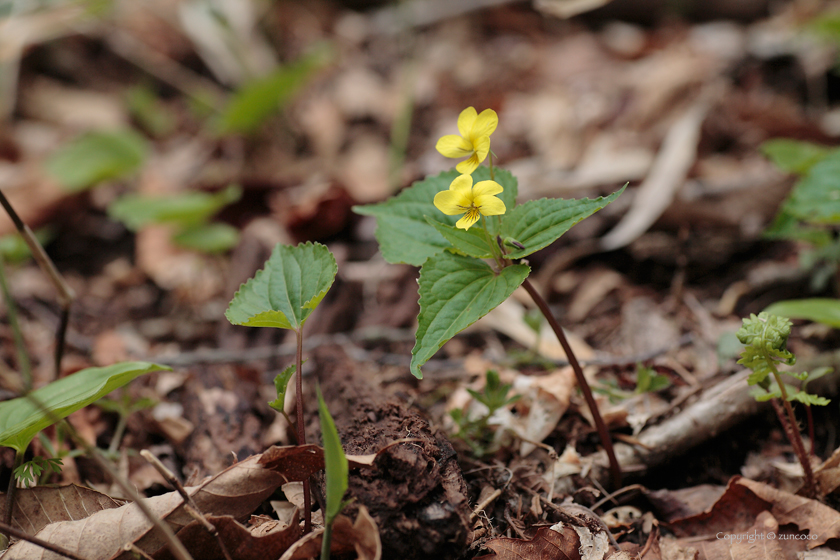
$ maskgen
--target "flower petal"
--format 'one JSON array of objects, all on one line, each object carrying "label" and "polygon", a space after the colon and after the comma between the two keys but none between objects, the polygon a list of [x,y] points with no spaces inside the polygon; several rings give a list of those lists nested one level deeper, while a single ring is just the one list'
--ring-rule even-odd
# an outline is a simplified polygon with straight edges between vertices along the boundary
[{"label": "flower petal", "polygon": [[487,216],[504,214],[506,210],[505,204],[497,197],[491,195],[475,196],[475,205],[479,210],[481,214]]},{"label": "flower petal", "polygon": [[478,158],[477,154],[473,153],[468,159],[463,161],[456,166],[456,170],[460,173],[469,175],[478,167],[480,162]]},{"label": "flower petal", "polygon": [[473,153],[473,145],[467,140],[457,135],[446,135],[439,139],[436,145],[437,151],[447,158],[461,158],[469,155]]},{"label": "flower petal", "polygon": [[470,174],[462,174],[455,178],[450,185],[449,190],[454,192],[463,197],[466,202],[465,206],[470,206],[472,203],[472,192],[473,180]]},{"label": "flower petal", "polygon": [[487,156],[490,150],[490,140],[489,136],[484,136],[477,139],[472,145],[475,151],[476,156],[479,163],[483,162]]},{"label": "flower petal", "polygon": [[464,213],[466,209],[470,209],[471,202],[459,193],[451,190],[446,190],[436,194],[433,201],[436,208],[447,215],[456,215]]},{"label": "flower petal", "polygon": [[478,208],[470,208],[468,212],[460,219],[456,223],[456,227],[462,229],[467,230],[479,220],[480,214]]},{"label": "flower petal", "polygon": [[460,135],[466,139],[470,137],[470,134],[477,117],[477,112],[474,107],[468,107],[461,112],[458,118],[457,124]]},{"label": "flower petal", "polygon": [[503,192],[503,187],[498,183],[491,180],[481,181],[473,186],[472,193],[474,198],[485,195],[496,195]]},{"label": "flower petal", "polygon": [[[495,111],[491,109],[485,109],[475,118],[468,136],[473,142],[478,138],[491,135],[497,127],[498,123],[498,117]],[[462,133],[462,135],[467,136]]]}]

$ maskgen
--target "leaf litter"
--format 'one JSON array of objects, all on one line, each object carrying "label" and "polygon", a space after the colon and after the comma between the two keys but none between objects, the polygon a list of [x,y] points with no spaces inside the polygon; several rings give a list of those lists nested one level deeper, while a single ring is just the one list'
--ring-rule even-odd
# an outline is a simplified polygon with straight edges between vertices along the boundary
[{"label": "leaf litter", "polygon": [[[546,375],[528,361],[508,368],[523,399],[507,408],[499,436],[518,443],[480,461],[459,450],[466,484],[462,494],[476,507],[485,488],[501,492],[476,515],[466,542],[474,556],[541,558],[549,552],[581,557],[579,527],[552,529],[560,520],[551,505],[569,494],[593,507],[604,464],[578,396],[549,383],[566,359],[544,328],[537,334],[523,323],[525,308],[511,300],[444,349],[445,359],[429,361],[427,380],[406,377],[410,322],[417,311],[413,272],[342,276],[343,265],[369,265],[371,252],[369,222],[349,219],[349,205],[379,202],[395,187],[445,167],[428,140],[465,103],[500,111],[499,156],[518,175],[522,200],[551,196],[599,196],[624,180],[642,181],[615,204],[566,234],[569,245],[532,258],[534,268],[557,267],[538,286],[570,317],[569,333],[591,375],[605,384],[602,408],[624,409],[612,426],[632,439],[620,444],[628,474],[648,484],[727,484],[724,494],[691,516],[676,518],[639,498],[632,503],[658,516],[625,521],[615,533],[641,557],[790,556],[836,537],[836,474],[831,463],[820,470],[826,506],[772,487],[783,480],[784,446],[766,446],[761,481],[734,479],[744,463],[698,475],[684,462],[665,477],[659,465],[686,455],[689,463],[704,460],[690,449],[721,431],[759,452],[762,443],[737,438],[731,427],[760,411],[736,380],[721,383],[722,374],[735,368],[718,354],[714,333],[745,313],[805,289],[794,276],[796,248],[750,251],[790,186],[788,179],[755,154],[760,141],[784,135],[832,145],[831,113],[790,92],[824,77],[833,60],[825,44],[791,39],[802,15],[792,4],[745,23],[660,22],[648,27],[623,22],[592,26],[574,19],[560,32],[546,15],[522,4],[479,9],[457,19],[434,13],[421,27],[407,26],[410,41],[400,46],[381,33],[387,12],[354,12],[339,4],[316,3],[306,15],[292,3],[280,3],[263,14],[269,27],[311,23],[269,45],[248,17],[233,33],[252,70],[274,68],[264,49],[276,48],[291,56],[303,43],[335,35],[350,44],[275,124],[288,135],[263,133],[258,142],[202,139],[180,93],[160,100],[176,114],[178,134],[156,141],[138,176],[142,192],[221,191],[233,180],[243,185],[243,199],[220,217],[240,227],[268,218],[272,233],[232,252],[237,264],[172,248],[171,233],[148,225],[134,237],[102,219],[105,209],[134,179],[123,177],[81,196],[63,191],[38,164],[67,140],[107,124],[130,122],[117,90],[139,78],[133,64],[154,53],[143,44],[126,61],[90,36],[61,37],[70,28],[55,21],[82,21],[89,16],[67,9],[17,16],[38,32],[25,41],[38,57],[26,57],[20,45],[20,108],[0,134],[0,183],[31,227],[57,222],[60,233],[51,249],[80,295],[80,316],[71,330],[72,362],[86,368],[95,345],[98,365],[112,357],[158,360],[221,347],[232,365],[187,365],[187,381],[156,396],[181,405],[194,430],[178,436],[139,411],[129,421],[127,448],[160,443],[184,474],[217,475],[203,486],[221,494],[207,499],[206,510],[238,555],[280,554],[295,534],[294,523],[259,538],[240,522],[270,498],[282,479],[254,461],[270,443],[291,443],[283,430],[262,442],[273,417],[261,388],[285,365],[288,354],[248,361],[252,349],[282,347],[284,341],[266,334],[216,335],[228,286],[236,286],[264,260],[244,253],[271,250],[278,237],[328,241],[339,258],[339,282],[310,321],[312,332],[345,348],[338,368],[354,366],[385,393],[405,396],[440,425],[469,380],[477,390],[486,372],[466,367],[470,358],[497,364],[513,349],[535,349]],[[238,83],[244,73],[225,53],[226,65],[213,63],[208,49],[229,49],[218,28],[204,27],[208,40],[173,13],[169,29],[138,7],[130,21],[115,20],[116,32],[149,33],[167,60],[141,76],[160,84],[194,79],[184,53],[198,53],[209,65],[201,80]],[[12,295],[20,294],[23,334],[35,357],[36,377],[45,381],[50,341],[47,288],[36,294],[37,282],[25,267],[9,272]],[[624,427],[630,399],[609,405],[611,397],[634,389],[637,358],[669,378],[671,387],[639,400],[646,419],[640,432]],[[158,498],[161,515],[178,525],[200,558],[219,554],[169,493]],[[394,184],[387,154],[405,103],[403,90],[415,100],[400,179]],[[594,250],[570,246],[609,232],[625,216],[635,216],[634,231],[615,229],[603,244],[627,249],[597,257],[605,285],[588,290]],[[817,535],[816,539],[754,543],[705,537],[711,532]],[[44,81],[36,61],[79,68],[72,87]],[[797,338],[798,351],[822,358],[836,341],[833,334]],[[138,535],[111,541],[108,558],[128,542],[155,542],[136,515],[121,524]],[[317,452],[307,448],[285,460],[299,470],[291,479],[319,470]],[[113,415],[85,417],[91,441],[113,435]],[[376,557],[368,542],[384,529],[350,529],[369,544],[344,543],[359,558]],[[818,456],[831,456],[830,417],[818,417]],[[669,135],[698,103],[706,106],[679,142]],[[393,430],[380,447],[409,448],[415,432]],[[86,48],[104,48],[106,67],[124,72],[94,72]],[[4,332],[0,349],[7,363],[16,363],[11,337]],[[58,36],[68,50],[57,59],[44,40]],[[36,507],[28,533],[55,515]],[[387,333],[353,333],[358,325],[387,327]],[[94,484],[99,476],[79,460],[82,478]],[[158,374],[130,389],[152,391]],[[656,187],[658,205],[645,203],[645,190]],[[231,450],[244,458],[225,471]],[[405,48],[411,53],[413,75],[405,70]],[[681,157],[671,158],[671,142],[680,143]],[[635,301],[643,300],[655,309],[641,313]],[[126,457],[126,470],[138,472],[138,462]],[[309,189],[314,176],[327,188]],[[576,274],[580,286],[562,287]],[[28,549],[19,542],[5,555]],[[76,490],[57,490],[68,501]],[[678,335],[694,335],[683,348]],[[666,159],[675,167],[656,171]]]}]

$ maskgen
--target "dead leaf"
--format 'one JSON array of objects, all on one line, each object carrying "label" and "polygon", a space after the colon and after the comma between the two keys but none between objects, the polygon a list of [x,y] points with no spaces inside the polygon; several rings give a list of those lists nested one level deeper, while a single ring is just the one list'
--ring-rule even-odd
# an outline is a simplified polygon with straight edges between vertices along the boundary
[{"label": "dead leaf", "polygon": [[534,8],[540,11],[560,18],[567,19],[579,14],[594,10],[610,3],[613,0],[534,0]]},{"label": "dead leaf", "polygon": [[[307,480],[313,474],[324,469],[323,448],[313,444],[299,446],[274,446],[262,454],[259,460],[260,465],[280,473],[284,476],[286,482]],[[348,463],[351,469],[370,467],[377,455],[347,455]]]},{"label": "dead leaf", "polygon": [[[153,554],[163,547],[165,542],[156,531],[151,531],[152,525],[135,504],[129,504],[119,508],[103,510],[81,520],[52,523],[43,528],[36,536],[41,539],[58,544],[84,557],[93,558],[118,558],[125,560],[132,558],[130,553],[123,552],[123,545],[132,542],[148,553]],[[238,518],[248,515],[280,486],[284,480],[282,472],[264,468],[259,462],[261,455],[255,455],[232,466],[196,488],[188,488],[200,511],[208,515],[227,515]],[[183,500],[177,492],[170,493],[145,500],[147,506],[177,531],[192,522],[192,518],[183,510]],[[22,540],[9,549],[3,560],[27,559],[37,557],[43,560],[57,559],[61,557]]]},{"label": "dead leaf", "polygon": [[823,496],[833,493],[840,485],[840,448],[837,448],[827,460],[814,471],[820,494]]},{"label": "dead leaf", "polygon": [[[374,521],[364,506],[359,505],[358,514],[354,524],[347,516],[339,515],[334,522],[332,540],[330,544],[330,555],[338,555],[356,552],[358,560],[380,560],[382,552],[379,531]],[[297,542],[282,555],[279,560],[306,560],[319,557],[321,548],[323,529],[312,532]]]},{"label": "dead leaf", "polygon": [[[18,489],[14,504],[15,508],[12,518],[12,525],[17,528],[29,534],[35,534],[50,523],[83,519],[89,516],[94,512],[120,507],[125,502],[119,502],[104,494],[95,490],[74,484],[58,487],[41,486],[33,488]],[[5,495],[2,495],[3,499],[0,503],[5,503]]]},{"label": "dead leaf", "polygon": [[581,544],[577,534],[570,526],[564,526],[561,531],[557,531],[552,528],[544,527],[539,529],[533,539],[529,540],[501,537],[490,540],[484,545],[495,553],[475,558],[479,560],[582,560],[579,550]]},{"label": "dead leaf", "polygon": [[[231,557],[241,560],[262,560],[268,558],[276,558],[288,549],[300,536],[301,530],[296,516],[293,524],[286,526],[278,523],[266,533],[265,523],[250,530],[229,516],[208,516],[207,520],[214,526]],[[183,543],[193,558],[204,560],[223,560],[225,557],[216,540],[199,522],[193,521],[178,532],[177,536]],[[155,560],[170,560],[175,558],[167,547],[154,556]]]}]

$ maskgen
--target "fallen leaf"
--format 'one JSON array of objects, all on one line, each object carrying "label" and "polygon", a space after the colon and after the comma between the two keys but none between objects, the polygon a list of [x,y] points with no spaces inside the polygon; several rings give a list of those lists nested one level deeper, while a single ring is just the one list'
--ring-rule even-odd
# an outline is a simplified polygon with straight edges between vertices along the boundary
[{"label": "fallen leaf", "polygon": [[564,526],[561,531],[557,531],[552,528],[544,527],[539,529],[533,539],[527,540],[505,537],[493,538],[484,545],[495,553],[475,558],[480,560],[582,560],[579,550],[581,544],[577,534],[570,526]]},{"label": "fallen leaf", "polygon": [[[66,486],[56,487],[41,486],[33,488],[18,489],[14,503],[14,508],[11,525],[29,534],[35,534],[48,524],[60,521],[69,521],[87,518],[93,512],[120,507],[123,503],[95,490],[74,484]],[[3,498],[1,503],[5,503],[5,494]]]},{"label": "fallen leaf", "polygon": [[[377,526],[365,507],[360,504],[355,524],[346,516],[340,515],[335,519],[330,547],[330,555],[340,555],[356,552],[358,560],[381,560],[381,545],[379,533]],[[313,532],[298,541],[281,556],[279,560],[304,560],[320,557],[323,529]]]},{"label": "fallen leaf", "polygon": [[[231,557],[241,560],[262,560],[266,558],[276,558],[288,549],[300,537],[301,531],[296,515],[294,524],[288,526],[277,523],[273,530],[266,532],[264,528],[267,524],[262,524],[250,530],[229,516],[207,516],[207,520],[214,526]],[[224,560],[224,554],[219,546],[217,539],[213,536],[197,521],[193,521],[178,532],[176,536],[182,541],[193,558],[204,560]],[[155,560],[171,560],[175,558],[168,549],[164,548],[154,556]]]}]

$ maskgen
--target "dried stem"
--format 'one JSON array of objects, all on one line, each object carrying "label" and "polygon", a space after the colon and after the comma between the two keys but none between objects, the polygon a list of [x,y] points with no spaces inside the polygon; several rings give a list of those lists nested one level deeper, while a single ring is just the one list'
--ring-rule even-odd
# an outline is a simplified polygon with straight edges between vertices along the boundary
[{"label": "dried stem", "polygon": [[545,301],[529,281],[525,279],[523,286],[543,314],[555,333],[574,371],[580,389],[583,394],[596,426],[601,441],[609,461],[612,483],[615,490],[621,486],[621,470],[615,454],[609,432],[601,416],[591,390],[580,365],[562,329]]}]

